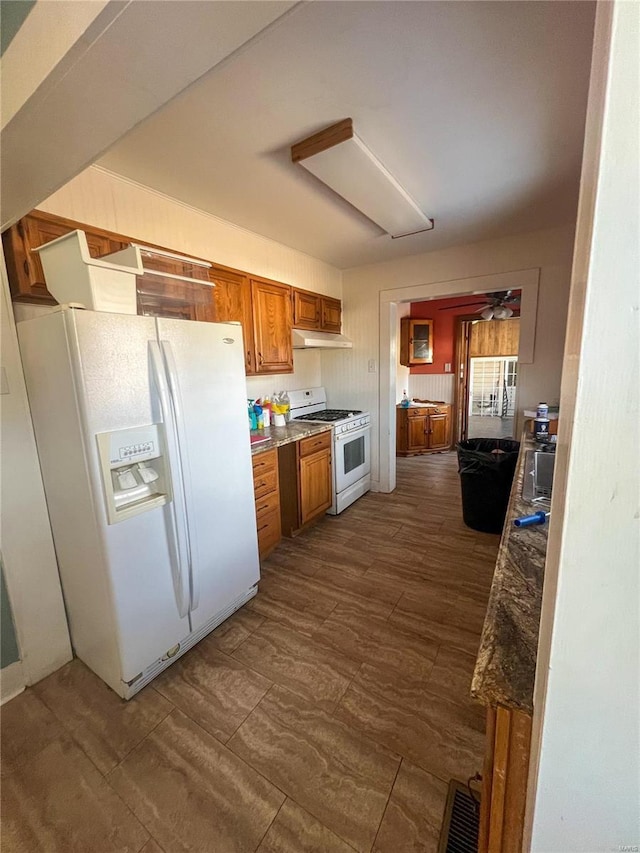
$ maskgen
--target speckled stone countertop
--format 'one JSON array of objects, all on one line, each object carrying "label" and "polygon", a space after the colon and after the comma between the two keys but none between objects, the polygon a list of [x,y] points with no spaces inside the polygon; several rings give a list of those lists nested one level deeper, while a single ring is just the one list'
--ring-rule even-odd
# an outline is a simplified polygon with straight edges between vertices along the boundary
[{"label": "speckled stone countertop", "polygon": [[471,696],[488,705],[500,705],[533,713],[533,695],[548,528],[548,524],[516,529],[512,522],[516,517],[531,514],[541,508],[523,501],[521,495],[525,471],[525,451],[536,448],[536,443],[525,434],[522,442],[497,560],[479,651],[471,687]]},{"label": "speckled stone countertop", "polygon": [[284,427],[269,426],[263,430],[251,430],[251,436],[257,435],[269,437],[269,441],[256,443],[251,446],[251,451],[253,455],[323,432],[331,430],[331,424],[327,423],[312,423],[304,421],[292,422],[287,423]]}]

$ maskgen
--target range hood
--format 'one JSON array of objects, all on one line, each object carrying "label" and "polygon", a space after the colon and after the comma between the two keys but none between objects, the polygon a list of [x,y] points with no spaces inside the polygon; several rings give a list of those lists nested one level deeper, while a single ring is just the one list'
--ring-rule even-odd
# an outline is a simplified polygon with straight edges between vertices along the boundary
[{"label": "range hood", "polygon": [[293,349],[300,349],[323,348],[350,348],[353,346],[351,341],[343,335],[318,331],[314,331],[297,329],[292,329]]}]

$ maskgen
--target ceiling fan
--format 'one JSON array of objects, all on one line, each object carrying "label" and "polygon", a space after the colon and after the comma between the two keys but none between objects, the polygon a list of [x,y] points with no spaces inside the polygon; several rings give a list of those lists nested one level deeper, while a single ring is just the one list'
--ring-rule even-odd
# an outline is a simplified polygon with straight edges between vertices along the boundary
[{"label": "ceiling fan", "polygon": [[475,302],[465,303],[461,305],[454,305],[441,308],[438,310],[450,310],[464,307],[475,306],[479,306],[476,310],[484,320],[490,320],[494,319],[498,320],[511,318],[514,312],[510,305],[519,306],[520,302],[520,294],[510,290],[506,291],[488,293],[481,297],[477,297],[483,302]]}]

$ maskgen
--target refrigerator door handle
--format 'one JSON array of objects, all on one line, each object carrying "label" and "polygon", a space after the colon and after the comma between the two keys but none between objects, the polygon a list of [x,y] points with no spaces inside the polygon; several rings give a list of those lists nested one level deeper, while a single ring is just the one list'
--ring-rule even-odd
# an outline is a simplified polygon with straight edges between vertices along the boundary
[{"label": "refrigerator door handle", "polygon": [[186,523],[186,511],[182,486],[182,478],[175,426],[169,388],[159,345],[156,341],[149,341],[150,359],[165,428],[168,461],[171,476],[173,497],[169,504],[173,523],[173,531],[175,538],[175,549],[172,548],[172,569],[174,576],[174,587],[177,609],[181,618],[187,616],[189,611],[189,564],[188,535]]},{"label": "refrigerator door handle", "polygon": [[184,427],[183,409],[181,393],[175,361],[171,345],[168,341],[160,341],[164,357],[172,403],[178,444],[183,493],[189,539],[190,565],[190,609],[195,610],[199,603],[199,582],[197,560],[197,545],[193,525],[189,525],[189,519],[195,519],[192,496],[191,471],[189,463],[188,450]]}]

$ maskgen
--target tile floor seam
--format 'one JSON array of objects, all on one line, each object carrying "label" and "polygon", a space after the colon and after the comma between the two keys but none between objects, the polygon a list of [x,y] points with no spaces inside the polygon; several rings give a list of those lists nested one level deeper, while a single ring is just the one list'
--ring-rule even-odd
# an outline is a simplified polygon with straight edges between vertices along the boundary
[{"label": "tile floor seam", "polygon": [[161,694],[158,694],[171,705],[170,710],[164,715],[162,719],[157,722],[137,743],[133,745],[121,759],[106,774],[102,774],[104,778],[108,780],[108,778],[123,762],[127,758],[149,737],[153,734],[158,727],[176,710],[180,710],[173,703]]},{"label": "tile floor seam", "polygon": [[[400,752],[397,746],[392,747],[381,740],[357,722],[349,722],[339,717],[335,718],[360,732],[360,734],[384,749],[397,755],[401,760],[405,760],[419,767],[425,772],[448,784],[450,777],[446,778],[442,776],[430,766],[426,765],[424,758]],[[401,712],[415,717],[420,721],[429,725],[433,724],[422,714],[416,710],[408,710],[384,697],[377,698],[364,686],[358,685],[358,689],[374,702],[379,701]],[[436,700],[442,701],[442,697],[427,691]],[[342,705],[342,699],[336,710]],[[482,759],[478,762],[482,765]]]},{"label": "tile floor seam", "polygon": [[378,837],[389,805],[398,776],[405,758],[401,756],[389,793],[382,815],[375,834],[373,842],[371,846],[371,850],[375,849]]},{"label": "tile floor seam", "polygon": [[[284,798],[283,802],[278,809],[278,812],[286,800],[287,796],[286,792],[282,791],[275,783],[268,778],[261,772],[231,748],[228,743],[223,743],[217,738],[201,726],[198,722],[194,720],[179,708],[175,707],[171,713],[176,711],[180,714],[182,714],[189,719],[190,722],[204,733],[207,737],[213,737],[224,748],[225,748],[231,752],[236,760],[240,762],[253,773],[254,773],[258,776],[269,786],[280,793]],[[147,827],[145,823],[140,819],[130,806],[123,800],[125,804],[134,815],[138,821],[142,824],[156,843],[158,843],[152,833]],[[122,762],[118,762],[120,763],[110,771],[109,776],[119,767]],[[272,689],[274,685],[272,685],[262,698],[260,701],[265,698],[268,693]],[[115,790],[107,777],[104,777],[107,782],[109,783],[111,790]],[[258,703],[251,712],[252,714],[260,703]],[[137,746],[139,747],[142,743],[142,740]],[[157,726],[153,728],[155,732]],[[130,755],[133,750],[127,754]],[[149,735],[153,733],[150,731]],[[122,799],[119,794],[117,795]],[[165,716],[165,720],[167,719]],[[246,722],[246,720],[242,723]],[[247,715],[250,716],[251,714]]]},{"label": "tile floor seam", "polygon": [[[369,742],[375,747],[381,750],[398,761],[398,769],[403,759],[402,755],[376,740],[369,734],[345,721],[333,716],[322,709],[319,709],[320,713],[327,713],[327,716],[332,717],[339,723],[356,733],[359,739]],[[279,786],[266,776],[246,759],[241,756],[235,751],[231,745],[227,744],[226,747],[239,759],[253,770],[286,797],[294,801],[301,808],[308,812],[324,826],[322,819],[317,816],[314,812],[310,811],[308,806],[303,806],[295,800],[295,798],[283,791]],[[259,702],[248,716],[247,719],[255,712],[263,700],[267,698],[269,692],[275,687],[277,687],[290,693],[310,705],[312,704],[296,694],[288,688],[280,685],[272,685],[272,687]],[[327,827],[332,832],[343,840],[342,836],[334,829]],[[350,846],[353,847],[349,842],[345,842]]]},{"label": "tile floor seam", "polygon": [[[277,810],[272,820],[260,839],[257,845],[254,849],[253,853],[257,853],[263,842],[279,815],[285,805],[287,801],[287,797],[285,794],[285,798]],[[246,852],[249,853],[249,851]]]},{"label": "tile floor seam", "polygon": [[360,672],[364,664],[365,663],[361,662],[358,668],[351,678],[348,684],[345,688],[340,697],[334,702],[334,706],[330,713],[333,717],[334,716],[344,697],[355,679]]},{"label": "tile floor seam", "polygon": [[[223,745],[234,755],[234,756],[258,775],[270,785],[284,795],[286,801],[287,794],[259,770],[251,764],[243,757],[238,754],[229,743]],[[273,688],[277,686],[281,687],[283,689],[281,685],[272,684],[268,691],[264,695],[261,699],[251,711],[243,722],[234,733],[234,737],[239,730],[248,720],[266,698]]]}]

